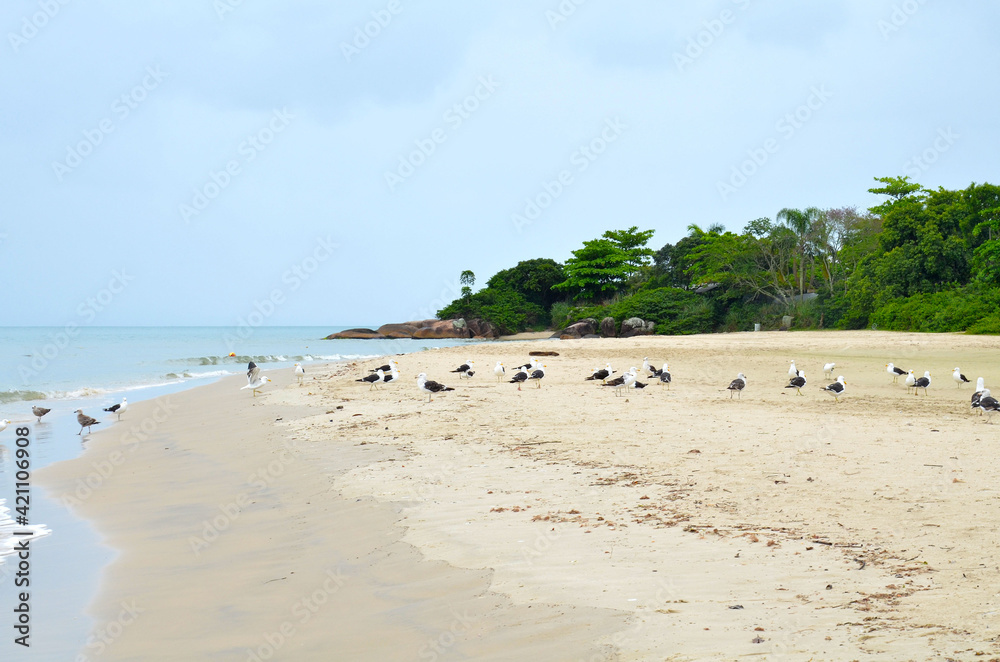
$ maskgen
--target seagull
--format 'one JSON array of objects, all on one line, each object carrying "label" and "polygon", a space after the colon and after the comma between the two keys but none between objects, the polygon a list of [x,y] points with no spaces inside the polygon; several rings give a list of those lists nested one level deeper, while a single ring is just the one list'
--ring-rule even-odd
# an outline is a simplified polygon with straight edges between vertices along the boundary
[{"label": "seagull", "polygon": [[357,382],[364,382],[370,384],[370,390],[377,387],[377,383],[383,381],[385,376],[383,371],[379,368],[375,373],[367,376],[363,378],[354,380]]},{"label": "seagull", "polygon": [[885,365],[887,371],[893,379],[893,383],[897,383],[899,376],[907,374],[907,371],[900,368],[894,366],[891,362]]},{"label": "seagull", "polygon": [[461,379],[463,375],[470,378],[475,374],[474,371],[475,365],[474,361],[470,360],[460,366],[456,369],[451,371],[453,373],[459,373],[459,378]]},{"label": "seagull", "polygon": [[985,389],[982,393],[979,403],[980,409],[988,413],[987,421],[990,422],[993,414],[1000,410],[1000,402],[991,396],[989,390]]},{"label": "seagull", "polygon": [[804,371],[799,371],[798,376],[791,378],[788,385],[784,388],[796,388],[796,395],[801,396],[801,388],[806,385],[806,379]]},{"label": "seagull", "polygon": [[91,417],[84,414],[80,408],[75,411],[77,415],[77,422],[81,425],[81,429],[78,435],[81,435],[84,427],[88,428],[88,434],[91,432],[90,427],[95,424],[99,424],[99,421]]},{"label": "seagull", "polygon": [[113,405],[109,408],[105,408],[104,411],[117,414],[119,420],[122,413],[125,413],[128,407],[127,398],[123,398],[121,403]]},{"label": "seagull", "polygon": [[969,383],[970,380],[967,379],[965,375],[961,373],[959,367],[955,367],[952,376],[955,382],[957,387],[961,387],[963,383]]},{"label": "seagull", "polygon": [[981,416],[982,414],[982,410],[980,406],[980,401],[984,392],[988,393],[984,385],[984,378],[980,377],[977,380],[976,390],[971,397],[971,408],[974,410],[978,409]]},{"label": "seagull", "polygon": [[794,360],[790,362],[790,367],[788,373],[788,377],[793,378],[799,376],[800,372],[796,368]]},{"label": "seagull", "polygon": [[537,388],[540,388],[541,382],[545,375],[545,370],[546,366],[542,365],[537,368],[531,372],[527,379],[528,380],[534,380],[537,384]]},{"label": "seagull", "polygon": [[665,362],[662,367],[658,374],[659,384],[666,384],[669,390],[670,384],[672,380],[671,375],[669,371],[669,365]]},{"label": "seagull", "polygon": [[912,373],[914,372],[912,369],[908,371],[906,379],[905,378],[905,383],[907,387],[907,391],[909,392],[909,389],[914,387],[916,380],[916,376]]},{"label": "seagull", "polygon": [[528,379],[529,375],[528,371],[523,366],[519,366],[516,370],[511,380],[509,380],[509,383],[514,383],[518,384],[518,391],[522,390],[520,385]]},{"label": "seagull", "polygon": [[432,394],[437,393],[456,390],[453,388],[444,386],[443,384],[427,379],[426,373],[420,373],[417,377],[419,389],[429,394],[429,398],[428,402],[432,402]]},{"label": "seagull", "polygon": [[10,424],[12,422],[8,419],[3,419],[1,420],[0,421],[0,431],[1,431],[5,430]]},{"label": "seagull", "polygon": [[607,363],[603,369],[595,369],[590,377],[584,379],[588,381],[595,380],[606,381],[615,371],[611,367],[610,363]]},{"label": "seagull", "polygon": [[831,362],[824,365],[824,376],[828,376],[832,377],[833,370],[835,369],[836,363]]},{"label": "seagull", "polygon": [[501,361],[497,361],[496,365],[494,369],[494,373],[496,376],[499,383],[502,380],[505,374],[505,370],[504,365]]},{"label": "seagull", "polygon": [[51,409],[41,407],[37,406],[32,406],[32,413],[38,418],[38,422],[41,422],[41,418],[45,415],[51,411]]},{"label": "seagull", "polygon": [[660,370],[656,368],[649,363],[648,357],[644,357],[643,362],[643,370],[650,374],[649,375],[650,378],[659,376]]},{"label": "seagull", "polygon": [[528,363],[522,365],[517,367],[519,369],[532,370],[536,368],[538,364],[538,359],[533,357],[529,361]]},{"label": "seagull", "polygon": [[256,392],[263,387],[264,384],[271,381],[267,376],[262,376],[259,368],[252,360],[248,365],[247,375],[248,383],[239,390],[251,389],[254,397],[256,397]]},{"label": "seagull", "polygon": [[837,381],[836,381],[820,389],[827,392],[835,398],[835,401],[839,401],[839,397],[844,394],[846,387],[846,382],[843,376],[838,376]]},{"label": "seagull", "polygon": [[915,380],[913,387],[914,387],[914,394],[917,395],[917,389],[922,388],[924,389],[924,393],[926,396],[926,390],[931,384],[931,375],[929,371],[925,371],[924,376]]},{"label": "seagull", "polygon": [[616,396],[620,394],[620,389],[630,387],[636,380],[635,367],[624,373],[619,377],[609,381],[606,381],[601,385],[614,388]]},{"label": "seagull", "polygon": [[297,379],[298,383],[302,384],[305,372],[304,369],[300,363],[295,363],[293,367],[294,367],[294,373]]},{"label": "seagull", "polygon": [[747,380],[744,374],[740,372],[737,377],[730,384],[727,389],[731,391],[731,399],[734,393],[738,394],[741,400],[741,392],[746,386]]},{"label": "seagull", "polygon": [[394,369],[391,373],[384,375],[382,381],[384,383],[390,383],[396,381],[398,381],[400,373]]},{"label": "seagull", "polygon": [[388,373],[393,371],[394,369],[398,369],[398,361],[392,359],[389,364],[382,365],[375,369],[371,369],[370,372],[374,373],[380,370],[384,373]]}]

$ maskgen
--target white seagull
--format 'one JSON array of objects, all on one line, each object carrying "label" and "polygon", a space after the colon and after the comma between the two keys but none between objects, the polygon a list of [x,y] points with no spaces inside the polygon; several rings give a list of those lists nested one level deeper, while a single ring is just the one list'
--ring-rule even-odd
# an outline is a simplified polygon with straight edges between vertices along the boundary
[{"label": "white seagull", "polygon": [[526,381],[534,380],[537,384],[537,388],[540,388],[541,381],[545,376],[545,365],[541,365],[531,372]]},{"label": "white seagull", "polygon": [[431,402],[433,394],[448,391],[453,391],[455,388],[448,387],[435,381],[427,379],[426,373],[420,373],[417,377],[419,389],[429,394],[429,398],[428,402]]},{"label": "white seagull", "polygon": [[391,373],[384,375],[382,382],[385,383],[389,383],[393,382],[398,381],[400,374],[395,368]]},{"label": "white seagull", "polygon": [[1,420],[0,421],[0,431],[1,431],[5,430],[10,424],[12,422],[8,419],[3,419]]},{"label": "white seagull", "polygon": [[790,367],[788,373],[789,378],[793,378],[799,376],[799,372],[796,367],[793,359],[790,363]]},{"label": "white seagull", "polygon": [[961,387],[963,383],[969,383],[969,381],[964,374],[962,374],[959,367],[955,367],[952,375],[953,379],[956,383],[956,387]]},{"label": "white seagull", "polygon": [[824,376],[828,376],[832,378],[833,372],[837,364],[832,362],[824,364]]},{"label": "white seagull", "polygon": [[611,367],[610,363],[607,363],[603,369],[594,369],[591,376],[584,379],[588,381],[597,380],[604,382],[615,372]]},{"label": "white seagull", "polygon": [[908,371],[905,381],[908,393],[911,388],[915,388],[914,387],[916,381],[916,378],[912,369]]},{"label": "white seagull", "polygon": [[837,381],[825,387],[820,388],[827,392],[839,402],[839,397],[843,395],[846,389],[846,382],[843,376],[838,376]]},{"label": "white seagull", "polygon": [[996,399],[992,397],[989,390],[985,389],[982,393],[979,405],[980,405],[980,409],[988,414],[987,418],[987,422],[991,422],[992,415],[999,411],[1000,411],[1000,403]]},{"label": "white seagull", "polygon": [[105,408],[104,411],[116,414],[120,421],[121,414],[125,413],[128,407],[127,398],[123,398],[121,403],[113,405],[109,408]]},{"label": "white seagull", "polygon": [[523,366],[519,366],[516,370],[511,380],[509,380],[509,383],[516,383],[518,386],[518,391],[522,390],[521,385],[529,378],[529,373],[527,369]]},{"label": "white seagull", "polygon": [[923,388],[926,397],[926,390],[931,384],[931,375],[929,371],[925,371],[924,376],[916,379],[913,386],[915,396],[917,393],[917,389]]},{"label": "white seagull", "polygon": [[737,376],[730,384],[727,389],[731,391],[731,399],[734,393],[739,395],[740,400],[742,391],[746,386],[747,380],[744,374],[741,371]]},{"label": "white seagull", "polygon": [[302,384],[305,372],[303,366],[299,363],[295,363],[293,367],[294,367],[294,373],[297,379],[298,383]]},{"label": "white seagull", "polygon": [[451,371],[453,373],[459,373],[460,380],[463,376],[470,378],[475,374],[475,362],[472,360],[470,360],[460,366],[456,369]]},{"label": "white seagull", "polygon": [[887,373],[893,378],[893,383],[897,383],[899,377],[908,373],[906,371],[900,368],[894,366],[891,362],[885,365]]},{"label": "white seagull", "polygon": [[802,396],[801,390],[806,384],[806,377],[804,371],[800,371],[798,376],[791,378],[788,385],[784,388],[796,388],[796,395]]},{"label": "white seagull", "polygon": [[259,367],[252,361],[248,363],[247,377],[248,383],[239,390],[251,389],[254,397],[256,397],[256,392],[262,388],[264,384],[271,381],[268,377],[262,375]]},{"label": "white seagull", "polygon": [[662,367],[658,374],[659,384],[666,384],[669,390],[672,379],[671,375],[669,371],[669,366],[667,362],[665,362]]},{"label": "white seagull", "polygon": [[976,390],[971,397],[971,408],[974,410],[979,410],[979,414],[982,415],[982,410],[980,406],[980,401],[983,393],[990,393],[985,388],[983,377],[979,377],[977,380]]},{"label": "white seagull", "polygon": [[497,361],[496,365],[494,369],[494,373],[496,376],[499,383],[502,380],[505,374],[505,370],[504,365],[501,361]]},{"label": "white seagull", "polygon": [[354,380],[358,382],[370,383],[370,390],[377,388],[377,384],[383,381],[385,376],[380,367],[376,372],[360,379]]}]

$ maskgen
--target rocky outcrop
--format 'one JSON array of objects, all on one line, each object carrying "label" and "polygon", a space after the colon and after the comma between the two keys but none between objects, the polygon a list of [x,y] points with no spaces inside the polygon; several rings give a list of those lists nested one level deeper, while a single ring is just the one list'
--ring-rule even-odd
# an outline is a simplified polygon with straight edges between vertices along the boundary
[{"label": "rocky outcrop", "polygon": [[411,337],[414,339],[436,339],[459,338],[470,338],[472,335],[468,327],[463,319],[457,320],[437,320],[430,324],[422,327],[416,330]]},{"label": "rocky outcrop", "polygon": [[616,323],[613,317],[606,317],[601,320],[600,327],[601,334],[605,337],[616,337]]},{"label": "rocky outcrop", "polygon": [[553,336],[553,338],[557,337],[561,339],[579,339],[588,336],[593,336],[599,327],[597,320],[592,318],[586,318],[568,326]]},{"label": "rocky outcrop", "polygon": [[326,337],[325,339],[384,339],[385,337],[377,331],[365,328],[355,328],[332,334]]},{"label": "rocky outcrop", "polygon": [[624,338],[642,335],[653,335],[655,328],[655,323],[651,321],[647,322],[637,317],[633,317],[623,321],[621,325],[620,336]]},{"label": "rocky outcrop", "polygon": [[362,328],[352,329],[332,334],[326,339],[403,339],[407,338],[418,339],[478,338],[496,338],[500,335],[495,326],[485,320],[479,319],[463,320],[465,319],[447,320],[431,319],[381,325],[378,330]]}]

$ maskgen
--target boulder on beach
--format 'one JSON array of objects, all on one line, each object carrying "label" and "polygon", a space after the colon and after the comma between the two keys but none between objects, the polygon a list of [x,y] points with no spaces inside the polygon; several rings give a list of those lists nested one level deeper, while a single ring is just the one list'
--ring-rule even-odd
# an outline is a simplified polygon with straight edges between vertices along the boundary
[{"label": "boulder on beach", "polygon": [[616,337],[616,323],[613,317],[606,317],[601,320],[600,327],[601,334],[605,337]]},{"label": "boulder on beach", "polygon": [[417,329],[412,336],[415,339],[437,339],[460,338],[470,338],[472,334],[463,318],[456,320],[435,320],[430,324]]},{"label": "boulder on beach", "polygon": [[622,321],[620,336],[624,338],[642,335],[652,335],[655,329],[655,323],[651,321],[647,322],[637,317],[633,317]]},{"label": "boulder on beach", "polygon": [[404,323],[402,324],[383,324],[376,332],[388,338],[412,338],[413,334],[420,328],[410,323]]},{"label": "boulder on beach", "polygon": [[478,318],[467,319],[466,325],[473,337],[478,338],[497,338],[500,334],[496,327],[491,323],[485,320]]},{"label": "boulder on beach", "polygon": [[334,333],[329,335],[324,339],[382,339],[386,337],[374,330],[365,328],[356,328]]},{"label": "boulder on beach", "polygon": [[599,324],[596,319],[590,318],[586,318],[568,326],[553,336],[553,338],[557,337],[560,339],[579,339],[588,336],[594,336],[598,328]]}]

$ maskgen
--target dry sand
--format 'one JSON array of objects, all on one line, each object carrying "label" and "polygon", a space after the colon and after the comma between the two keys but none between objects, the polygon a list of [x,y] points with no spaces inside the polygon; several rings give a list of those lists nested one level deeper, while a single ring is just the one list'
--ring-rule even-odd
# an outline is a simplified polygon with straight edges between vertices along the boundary
[{"label": "dry sand", "polygon": [[[100,629],[119,620],[123,602],[143,609],[113,640],[100,659],[247,660],[274,652],[272,659],[702,660],[707,659],[900,660],[1000,658],[1000,535],[1000,466],[994,453],[1000,429],[968,411],[972,387],[956,388],[951,368],[1000,384],[997,339],[951,335],[816,332],[480,344],[402,356],[403,380],[374,392],[355,381],[369,366],[353,364],[314,368],[302,387],[281,371],[263,395],[252,399],[236,378],[171,397],[170,402],[136,404],[122,424],[93,437],[86,455],[43,472],[51,493],[70,498],[122,554],[110,567],[93,611]],[[646,357],[658,365],[669,359],[674,380],[670,389],[653,384],[622,397],[582,378],[607,360],[621,372]],[[553,350],[541,389],[495,382],[491,365],[524,363],[529,350]],[[884,372],[888,360],[935,377],[927,397],[909,395]],[[839,404],[818,389],[827,360],[848,380],[848,392]],[[420,371],[457,388],[428,402],[412,379]],[[810,379],[802,398],[784,387],[791,358]],[[739,370],[749,378],[741,400],[730,400],[725,387]],[[470,357],[480,371],[471,381],[447,373]],[[145,424],[148,437],[134,444],[127,430]],[[94,490],[79,489],[88,473]]]}]

